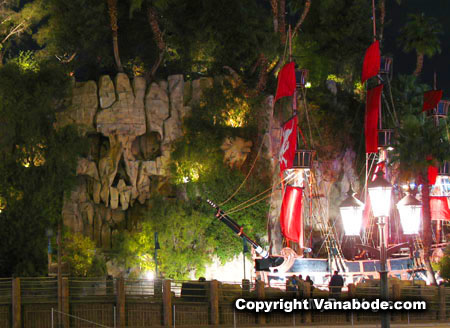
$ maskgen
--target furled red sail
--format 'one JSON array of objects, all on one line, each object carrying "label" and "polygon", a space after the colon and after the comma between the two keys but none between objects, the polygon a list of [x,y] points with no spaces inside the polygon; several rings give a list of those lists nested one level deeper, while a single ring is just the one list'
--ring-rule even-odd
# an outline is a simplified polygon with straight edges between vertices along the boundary
[{"label": "furled red sail", "polygon": [[430,185],[434,185],[436,182],[436,181],[438,174],[438,168],[430,165],[429,167],[428,165],[428,182]]},{"label": "furled red sail", "polygon": [[297,116],[295,116],[284,124],[282,128],[282,133],[280,150],[279,154],[280,172],[281,172],[292,167],[296,149],[297,143],[297,129],[298,121]]},{"label": "furled red sail", "polygon": [[379,41],[375,41],[366,51],[363,64],[361,82],[363,83],[370,78],[377,75],[380,70],[380,60],[381,60],[380,56]]},{"label": "furled red sail", "polygon": [[365,133],[366,149],[366,153],[378,153],[378,133],[377,124],[378,126],[379,113],[381,102],[381,93],[384,85],[380,85],[367,91],[366,109],[365,118]]},{"label": "furled red sail", "polygon": [[302,211],[302,189],[298,187],[295,187],[287,185],[285,190],[281,211],[280,222],[281,226],[281,230],[285,238],[288,240],[299,243],[301,248],[303,245],[303,234]]},{"label": "furled red sail", "polygon": [[285,65],[284,65],[278,75],[278,82],[277,89],[275,97],[275,102],[280,98],[293,95],[296,87],[295,66],[295,62],[291,62]]},{"label": "furled red sail", "polygon": [[425,92],[423,96],[423,106],[422,111],[427,111],[437,107],[441,99],[443,94],[443,90],[430,90],[432,91]]},{"label": "furled red sail", "polygon": [[430,205],[431,219],[434,220],[450,220],[450,210],[448,204],[447,197],[445,196],[430,196]]}]

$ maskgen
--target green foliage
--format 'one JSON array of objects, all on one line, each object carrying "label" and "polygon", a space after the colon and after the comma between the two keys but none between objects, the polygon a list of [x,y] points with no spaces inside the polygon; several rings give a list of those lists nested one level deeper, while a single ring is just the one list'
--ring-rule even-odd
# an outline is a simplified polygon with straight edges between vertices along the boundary
[{"label": "green foliage", "polygon": [[44,14],[41,8],[41,0],[28,1],[25,5],[20,5],[20,2],[16,0],[5,0],[0,3],[0,54],[2,59],[5,52],[10,50],[12,44],[15,44],[11,41],[19,41],[24,35],[28,35],[32,33],[32,28],[42,19]]},{"label": "green foliage", "polygon": [[75,53],[77,54],[76,58],[71,64],[75,68],[82,68],[86,71],[90,69],[97,72],[104,67],[109,67],[113,65],[112,43],[111,34],[107,9],[107,2],[104,0],[51,0],[43,2],[42,7],[47,16],[46,23],[41,25],[37,33],[33,36],[41,47],[45,47],[43,51],[45,54],[53,56],[56,55],[63,58],[70,56]]},{"label": "green foliage", "polygon": [[395,144],[392,159],[392,161],[398,163],[401,177],[406,180],[414,178],[428,168],[429,165],[436,165],[447,159],[450,153],[450,144],[447,137],[447,131],[446,123],[442,121],[436,127],[434,120],[421,112],[424,91],[429,90],[428,86],[418,83],[415,76],[400,76],[392,83],[392,92],[399,121],[393,124],[399,124],[396,133]]},{"label": "green foliage", "polygon": [[18,65],[23,71],[30,70],[36,72],[39,70],[39,62],[36,60],[34,52],[30,51],[21,51],[18,56],[12,59],[11,61]]},{"label": "green foliage", "polygon": [[[359,96],[351,92],[344,90],[340,90],[335,97],[324,85],[318,87],[312,88],[308,91],[309,113],[309,117],[307,118],[304,111],[301,111],[299,125],[303,132],[308,144],[306,147],[314,146],[317,151],[318,158],[322,160],[327,159],[334,159],[347,148],[352,147],[356,150],[362,141],[360,137],[363,129],[364,115],[364,105]],[[311,143],[309,131],[311,130],[313,140],[313,144]]]},{"label": "green foliage", "polygon": [[[167,45],[166,61],[164,69],[169,72],[184,73],[188,75],[216,75],[223,72],[223,66],[227,65],[247,77],[252,76],[251,67],[263,52],[269,59],[273,59],[279,43],[271,25],[271,13],[268,7],[263,5],[259,1],[251,0],[243,2],[238,0],[218,0],[214,1],[200,0],[185,1],[181,0],[161,0],[151,2],[160,15],[160,21],[161,29],[165,31],[164,39]],[[150,4],[141,0],[132,0],[130,8],[135,19],[138,9],[145,13],[145,6]]]},{"label": "green foliage", "polygon": [[440,260],[439,265],[440,275],[447,283],[450,282],[450,248],[448,247],[447,247],[444,252],[444,257]]},{"label": "green foliage", "polygon": [[416,51],[417,53],[421,53],[429,57],[441,52],[439,36],[442,32],[442,27],[433,17],[427,17],[422,13],[420,14],[408,14],[409,19],[405,26],[402,28],[399,40],[403,46],[403,50],[406,52]]},{"label": "green foliage", "polygon": [[11,62],[0,68],[0,119],[2,127],[0,131],[0,192],[4,206],[0,216],[3,228],[0,233],[0,276],[10,276],[14,274],[27,275],[43,274],[47,269],[45,229],[60,220],[64,193],[70,190],[76,180],[75,173],[77,158],[85,148],[85,142],[78,136],[74,127],[68,126],[59,130],[54,129],[56,106],[67,95],[68,79],[66,74],[53,64],[45,62],[39,64],[38,70],[24,70],[15,63]]},{"label": "green foliage", "polygon": [[67,262],[69,265],[71,276],[80,277],[95,276],[93,277],[104,276],[106,272],[106,265],[103,259],[96,255],[95,243],[88,237],[86,237],[81,234],[75,234],[67,233],[64,237],[62,245],[63,245],[63,254],[62,261]]},{"label": "green foliage", "polygon": [[399,169],[405,179],[415,177],[420,173],[424,172],[429,166],[437,163],[441,163],[445,160],[449,158],[450,150],[450,144],[446,137],[446,127],[442,124],[436,127],[433,120],[429,118],[419,117],[415,115],[405,115],[402,120],[400,128],[397,131],[397,135],[394,148],[393,162],[398,162]]},{"label": "green foliage", "polygon": [[[226,115],[230,105],[241,106],[245,98],[243,89],[226,84],[221,88],[215,88],[207,92],[200,105],[193,108],[191,118],[185,121],[185,136],[176,145],[172,153],[173,167],[173,182],[179,195],[184,194],[186,200],[157,199],[153,200],[145,214],[145,220],[142,225],[142,231],[137,233],[122,232],[116,251],[119,261],[127,267],[139,267],[144,270],[154,270],[154,231],[158,232],[161,248],[158,252],[158,262],[164,276],[172,278],[186,278],[190,272],[195,271],[197,275],[201,275],[206,265],[214,254],[223,262],[231,259],[242,251],[242,241],[227,227],[212,216],[215,211],[206,202],[207,197],[216,202],[225,201],[239,186],[245,177],[242,172],[228,168],[223,162],[223,153],[220,148],[225,136],[248,136],[253,130],[249,120],[244,120],[244,125],[239,128],[227,127],[229,117]],[[267,200],[264,200],[230,216],[243,226],[246,233],[260,243],[266,232],[266,215],[268,208]],[[269,188],[270,184],[266,183],[253,174],[249,178],[243,188],[224,206],[225,211],[238,205]],[[244,111],[253,111],[253,105],[248,102]]]},{"label": "green foliage", "polygon": [[338,0],[323,0],[312,3],[310,11],[302,27],[302,31],[294,40],[294,54],[296,62],[302,67],[310,69],[312,83],[317,86],[330,74],[342,75],[351,84],[360,77],[361,61],[365,50],[371,42],[371,11],[370,2],[366,1]]},{"label": "green foliage", "polygon": [[210,237],[204,234],[209,223],[204,214],[194,210],[188,205],[176,200],[154,199],[141,227],[143,231],[132,233],[125,232],[119,237],[117,249],[119,262],[127,267],[140,267],[143,271],[155,269],[154,252],[154,232],[158,232],[160,248],[158,252],[159,269],[165,277],[176,279],[186,279],[191,271],[196,271],[197,275],[201,275],[205,265],[208,261],[212,250]]}]

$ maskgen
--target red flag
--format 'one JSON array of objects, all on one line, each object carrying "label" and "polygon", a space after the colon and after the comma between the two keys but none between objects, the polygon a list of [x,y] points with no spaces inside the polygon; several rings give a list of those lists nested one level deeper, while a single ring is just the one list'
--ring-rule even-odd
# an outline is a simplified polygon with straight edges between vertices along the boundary
[{"label": "red flag", "polygon": [[377,75],[380,70],[380,56],[379,41],[375,41],[366,51],[363,64],[361,82],[363,83],[370,78]]},{"label": "red flag", "polygon": [[286,188],[283,199],[280,218],[281,230],[285,238],[292,241],[299,243],[301,248],[303,245],[303,235],[302,212],[302,189],[298,187],[288,186]]},{"label": "red flag", "polygon": [[438,174],[438,168],[430,165],[429,167],[428,165],[428,181],[430,185],[434,185],[436,182],[436,181]]},{"label": "red flag", "polygon": [[296,148],[297,144],[297,129],[298,121],[297,116],[295,116],[284,124],[282,130],[281,143],[279,157],[280,168],[280,172],[282,172],[286,169],[292,168]]},{"label": "red flag", "polygon": [[449,221],[450,219],[450,210],[448,204],[447,197],[445,196],[430,196],[430,205],[431,219],[434,220],[445,220]]},{"label": "red flag", "polygon": [[365,118],[365,131],[366,149],[366,153],[378,153],[378,128],[377,130],[379,111],[381,103],[381,93],[384,85],[380,85],[376,87],[368,90],[367,93],[366,109]]},{"label": "red flag", "polygon": [[423,106],[422,111],[427,111],[437,107],[441,99],[443,94],[443,90],[430,90],[432,91],[425,92],[423,96]]},{"label": "red flag", "polygon": [[276,94],[275,98],[275,102],[282,97],[289,96],[293,95],[296,87],[295,66],[295,62],[291,62],[285,65],[284,65],[278,75],[278,82]]}]

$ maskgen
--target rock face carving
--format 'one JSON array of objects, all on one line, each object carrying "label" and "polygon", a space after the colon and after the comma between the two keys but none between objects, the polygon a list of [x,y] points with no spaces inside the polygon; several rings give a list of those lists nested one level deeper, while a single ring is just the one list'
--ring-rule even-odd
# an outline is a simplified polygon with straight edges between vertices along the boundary
[{"label": "rock face carving", "polygon": [[228,136],[225,140],[221,147],[224,152],[224,160],[230,167],[235,168],[239,168],[242,166],[251,150],[252,145],[252,141],[248,141],[239,137],[233,138]]},{"label": "rock face carving", "polygon": [[[208,78],[186,83],[182,75],[169,76],[167,81],[154,82],[147,86],[144,77],[135,77],[131,82],[127,75],[120,73],[113,80],[108,76],[102,76],[97,83],[93,81],[74,83],[70,108],[58,114],[56,127],[61,127],[68,124],[81,124],[81,132],[97,140],[91,144],[91,154],[86,158],[80,158],[77,165],[78,185],[65,202],[63,210],[64,223],[73,231],[82,233],[93,238],[100,247],[107,248],[111,246],[113,236],[120,228],[129,228],[132,223],[128,221],[133,208],[137,204],[143,205],[151,196],[154,188],[159,188],[169,173],[168,166],[174,141],[183,136],[182,122],[185,117],[189,115],[192,104],[199,101],[203,89],[213,85],[213,80]],[[241,165],[252,145],[239,137],[226,152],[231,153],[229,161],[236,166]],[[235,144],[241,145],[237,150]]]}]

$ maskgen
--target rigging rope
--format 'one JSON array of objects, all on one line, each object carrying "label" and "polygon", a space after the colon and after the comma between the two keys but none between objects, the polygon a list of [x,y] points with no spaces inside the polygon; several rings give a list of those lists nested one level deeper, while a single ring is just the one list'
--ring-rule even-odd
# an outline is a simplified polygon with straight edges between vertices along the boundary
[{"label": "rigging rope", "polygon": [[263,191],[257,195],[251,198],[232,208],[225,212],[225,214],[229,214],[237,212],[249,207],[267,198],[273,194],[273,192],[271,192],[267,195],[260,199],[254,202],[247,206],[244,206],[244,205],[272,190],[273,190],[274,186],[275,186],[282,183],[283,182],[287,181],[287,183],[291,182],[295,177],[288,176],[277,183],[275,183],[269,188]]},{"label": "rigging rope", "polygon": [[267,135],[268,134],[264,134],[261,144],[256,157],[247,175],[241,184],[237,189],[228,199],[218,205],[221,206],[222,206],[232,199],[240,190],[245,183],[249,177],[259,157],[264,144],[265,139]]}]

